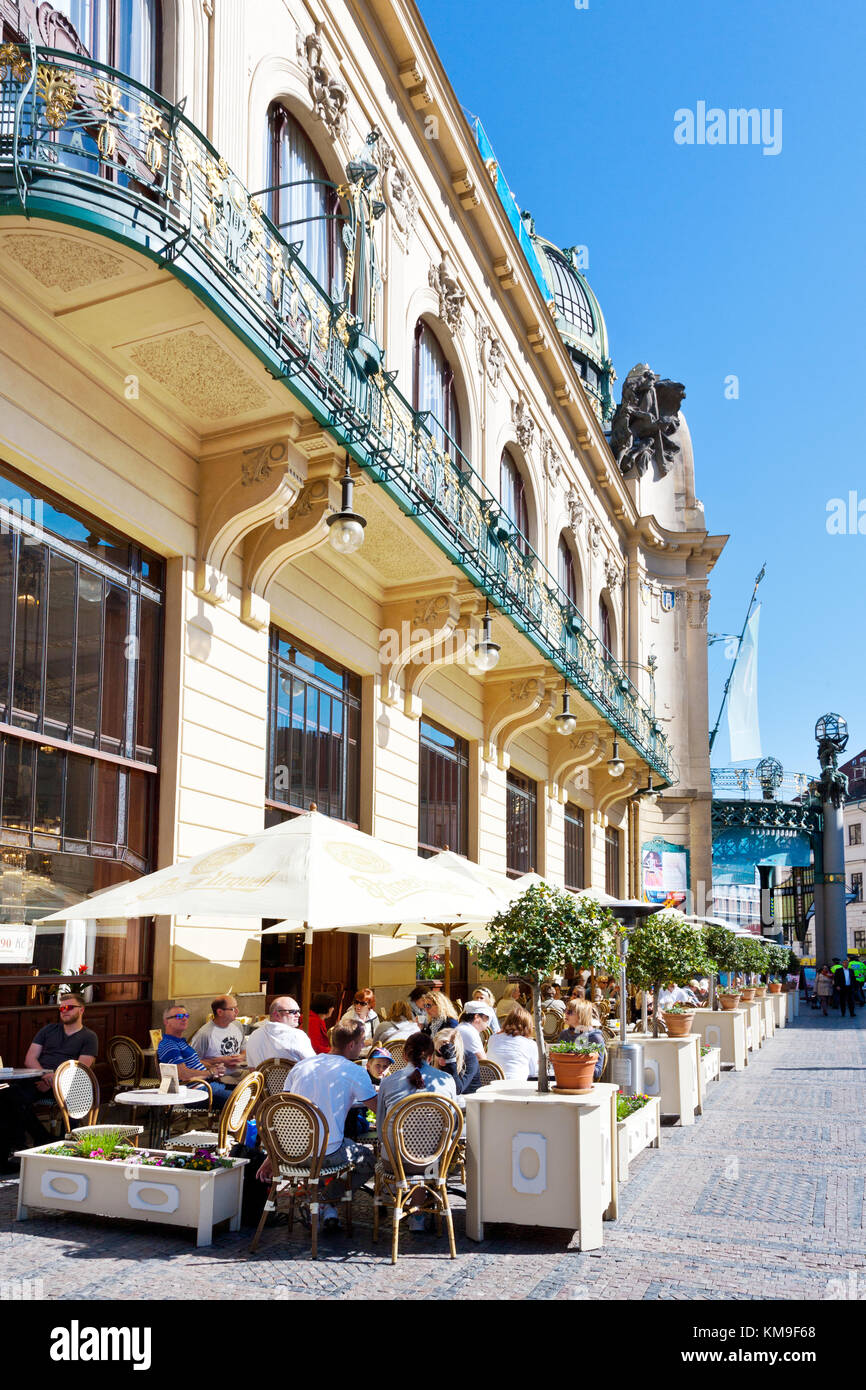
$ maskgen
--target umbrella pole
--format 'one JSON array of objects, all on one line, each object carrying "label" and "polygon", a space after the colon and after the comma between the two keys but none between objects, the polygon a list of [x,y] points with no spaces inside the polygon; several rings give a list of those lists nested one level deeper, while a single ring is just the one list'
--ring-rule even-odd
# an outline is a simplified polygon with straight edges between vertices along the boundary
[{"label": "umbrella pole", "polygon": [[307,923],[304,923],[304,934],[305,940],[302,994],[302,1013],[304,1030],[309,1034],[309,1020],[311,997],[313,934]]},{"label": "umbrella pole", "polygon": [[445,972],[444,976],[445,994],[450,1000],[451,966],[450,932],[445,931]]}]

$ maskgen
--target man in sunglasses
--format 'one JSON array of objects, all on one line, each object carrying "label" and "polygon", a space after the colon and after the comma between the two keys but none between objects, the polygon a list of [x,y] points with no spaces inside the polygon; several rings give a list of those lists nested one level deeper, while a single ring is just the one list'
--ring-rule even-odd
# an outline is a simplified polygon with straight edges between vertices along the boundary
[{"label": "man in sunglasses", "polygon": [[208,1059],[203,1061],[197,1052],[183,1037],[190,1018],[190,1013],[178,1004],[166,1009],[163,1014],[163,1036],[158,1046],[157,1055],[158,1062],[177,1065],[178,1080],[183,1084],[193,1085],[205,1081],[210,1084],[216,1108],[221,1109],[230,1094],[229,1088],[217,1079],[224,1074],[224,1063],[219,1059]]},{"label": "man in sunglasses", "polygon": [[37,1080],[23,1080],[12,1083],[0,1092],[0,1169],[9,1170],[15,1164],[8,1156],[17,1149],[26,1147],[28,1134],[33,1145],[47,1144],[51,1137],[35,1113],[33,1106],[39,1100],[51,1094],[54,1071],[66,1060],[75,1060],[89,1068],[95,1060],[98,1048],[97,1034],[83,1025],[84,1001],[80,995],[69,993],[59,997],[57,1022],[46,1025],[37,1032],[25,1056],[25,1068],[42,1069],[42,1076]]},{"label": "man in sunglasses", "polygon": [[247,1066],[252,1069],[259,1067],[263,1061],[273,1057],[290,1059],[297,1062],[316,1055],[310,1037],[299,1027],[301,1011],[296,1000],[290,997],[283,996],[275,999],[271,1006],[268,1020],[256,1027],[246,1042],[246,1056]]}]

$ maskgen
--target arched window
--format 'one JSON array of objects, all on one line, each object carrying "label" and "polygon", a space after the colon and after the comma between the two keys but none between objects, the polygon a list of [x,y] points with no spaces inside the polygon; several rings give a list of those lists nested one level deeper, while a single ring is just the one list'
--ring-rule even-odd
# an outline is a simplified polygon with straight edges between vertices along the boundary
[{"label": "arched window", "polygon": [[148,87],[158,90],[160,85],[159,56],[161,33],[161,18],[159,0],[53,0],[53,7],[69,19],[91,57],[117,69]]},{"label": "arched window", "polygon": [[462,431],[455,387],[454,372],[433,332],[423,319],[418,319],[414,334],[413,369],[413,408],[418,411],[429,411],[433,417],[427,423],[440,448],[454,457],[457,453],[452,444],[462,450]]},{"label": "arched window", "polygon": [[576,608],[580,607],[578,578],[574,559],[570,548],[564,536],[560,536],[558,547],[558,581],[560,588]]},{"label": "arched window", "polygon": [[610,611],[606,600],[602,597],[599,601],[599,619],[598,634],[601,639],[606,656],[613,657],[612,626]]},{"label": "arched window", "polygon": [[525,486],[522,474],[510,452],[506,449],[502,454],[500,466],[500,503],[503,510],[515,526],[519,534],[519,548],[525,552],[529,549],[529,520]]},{"label": "arched window", "polygon": [[325,292],[338,301],[344,298],[345,251],[341,234],[342,224],[340,203],[326,170],[313,145],[301,126],[280,103],[275,102],[269,107],[267,141],[265,186],[270,189],[268,213],[290,243],[301,244],[300,258]]}]

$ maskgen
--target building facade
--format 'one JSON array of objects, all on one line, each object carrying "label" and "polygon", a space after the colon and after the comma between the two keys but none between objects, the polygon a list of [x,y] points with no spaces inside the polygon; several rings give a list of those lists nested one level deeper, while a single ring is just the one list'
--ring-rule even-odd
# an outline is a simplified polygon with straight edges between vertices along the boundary
[{"label": "building facade", "polygon": [[863,888],[866,871],[866,749],[840,766],[840,770],[848,778],[848,794],[844,810],[845,869],[847,895],[849,899],[846,911],[849,947],[866,954],[866,905]]},{"label": "building facade", "polygon": [[[365,831],[425,853],[446,847],[513,875],[532,868],[561,884],[674,900],[711,891],[711,845],[706,660],[707,576],[726,539],[707,533],[678,386],[640,366],[629,373],[616,411],[605,321],[573,253],[546,242],[518,208],[481,125],[463,113],[412,0],[109,0],[103,5],[0,0],[0,273],[2,277],[0,638],[2,879],[4,1056],[48,1003],[42,974],[86,967],[102,1031],[139,1033],[167,1000],[188,999],[199,1014],[216,991],[298,987],[300,959],[297,938],[259,937],[260,921],[69,924],[64,934],[27,930],[44,911],[316,805]],[[316,940],[313,986],[371,984],[385,1004],[414,980],[414,950],[372,938]],[[344,518],[347,470],[364,531]]]}]

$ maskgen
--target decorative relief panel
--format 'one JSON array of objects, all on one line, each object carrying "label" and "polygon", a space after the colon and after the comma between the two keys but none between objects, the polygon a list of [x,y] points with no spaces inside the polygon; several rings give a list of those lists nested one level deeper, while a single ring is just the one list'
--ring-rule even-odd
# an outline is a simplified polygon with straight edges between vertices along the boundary
[{"label": "decorative relief panel", "polygon": [[430,267],[428,278],[430,286],[436,291],[439,301],[439,316],[454,336],[461,333],[463,326],[463,310],[465,302],[465,293],[459,285],[446,255],[443,254],[440,264]]},{"label": "decorative relief panel", "polygon": [[100,245],[93,245],[78,238],[44,235],[29,231],[5,236],[0,244],[5,255],[18,264],[45,287],[69,293],[124,275],[135,269],[126,259],[113,253]]},{"label": "decorative relief panel", "polygon": [[137,344],[129,349],[129,356],[134,363],[157,381],[195,416],[206,421],[224,420],[264,408],[270,401],[267,391],[254,380],[211,334],[189,328]]},{"label": "decorative relief panel", "polygon": [[307,71],[308,83],[313,111],[322,120],[334,141],[346,135],[348,124],[348,91],[346,85],[337,77],[333,75],[324,60],[324,55],[321,23],[317,24],[314,31],[305,37],[297,35],[297,54]]}]

